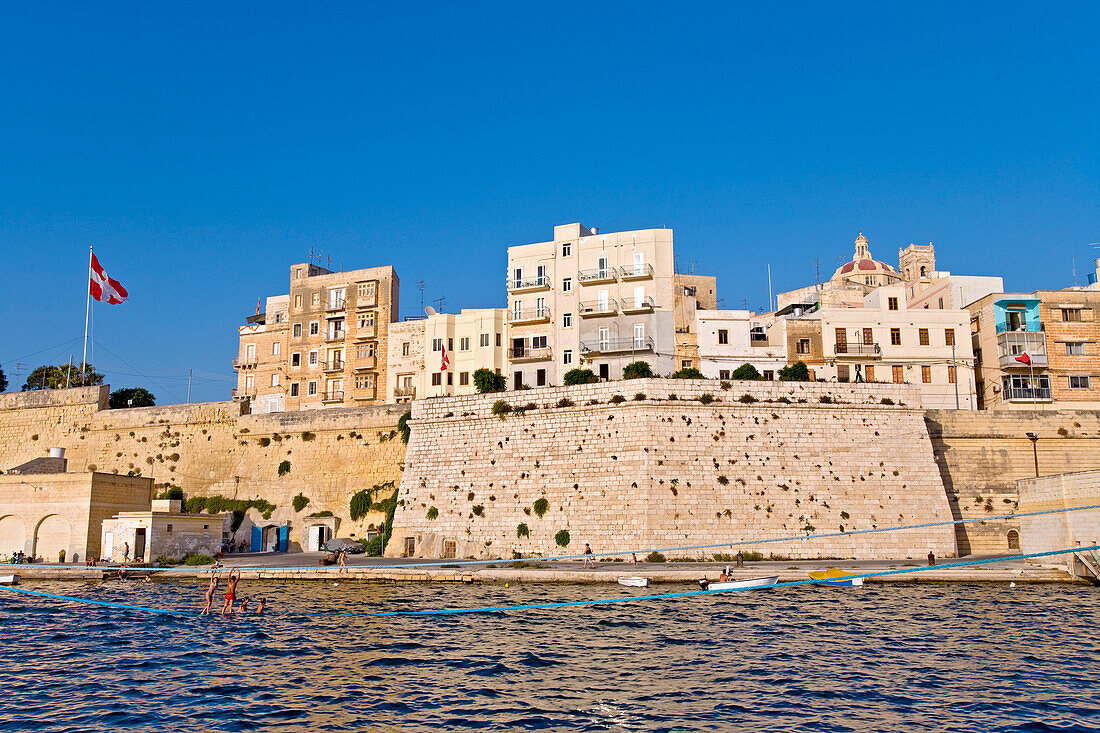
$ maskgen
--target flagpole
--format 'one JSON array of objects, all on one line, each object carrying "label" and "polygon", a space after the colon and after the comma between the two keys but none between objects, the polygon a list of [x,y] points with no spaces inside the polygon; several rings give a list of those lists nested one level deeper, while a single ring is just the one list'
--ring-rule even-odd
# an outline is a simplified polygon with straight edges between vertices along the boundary
[{"label": "flagpole", "polygon": [[87,297],[86,298],[86,315],[84,336],[82,362],[81,366],[82,370],[81,381],[82,386],[84,386],[86,377],[86,371],[87,349],[89,326],[90,312],[90,281],[93,251],[91,245],[89,248],[89,258],[85,285]]}]

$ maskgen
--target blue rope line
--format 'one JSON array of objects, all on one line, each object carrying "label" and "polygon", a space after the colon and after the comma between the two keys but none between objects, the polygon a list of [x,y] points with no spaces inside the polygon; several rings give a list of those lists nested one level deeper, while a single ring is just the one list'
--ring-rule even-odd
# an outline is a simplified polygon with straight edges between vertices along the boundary
[{"label": "blue rope line", "polygon": [[[525,559],[542,562],[590,558],[594,559],[651,552],[671,552],[808,540],[910,530],[1023,517],[1037,516],[1087,510],[1100,509],[1100,504],[1093,505],[938,522],[808,535],[803,534],[784,537],[736,541],[690,546],[682,546],[649,550],[630,550],[595,553],[591,555],[580,554],[545,557],[531,557]],[[107,565],[88,566],[82,565],[48,565],[52,569],[76,569],[80,570],[97,569],[115,571],[122,567],[128,571],[179,572],[218,572],[227,570],[231,565],[216,567],[174,567],[160,568]],[[446,560],[416,563],[346,566],[347,569],[387,569],[484,565],[491,563],[513,561],[499,560]],[[277,569],[281,571],[296,570],[317,570],[322,567],[337,573],[345,566],[238,566],[244,569]],[[0,564],[2,569],[7,564]]]},{"label": "blue rope line", "polygon": [[[660,600],[726,593],[756,589],[732,588],[598,599],[504,606],[402,611],[332,613],[301,613],[293,612],[269,615],[287,617],[316,617],[337,618],[360,617],[434,616],[528,610],[552,609],[653,600]],[[1100,550],[1099,545],[995,558],[989,558],[930,566],[845,575],[843,579],[868,578],[922,572],[938,569],[972,566],[1015,560],[1038,558],[1084,551]],[[33,596],[164,615],[189,616],[193,613],[115,603],[1,586],[0,590]],[[789,587],[816,584],[822,581],[809,579],[783,582],[765,588]]]}]

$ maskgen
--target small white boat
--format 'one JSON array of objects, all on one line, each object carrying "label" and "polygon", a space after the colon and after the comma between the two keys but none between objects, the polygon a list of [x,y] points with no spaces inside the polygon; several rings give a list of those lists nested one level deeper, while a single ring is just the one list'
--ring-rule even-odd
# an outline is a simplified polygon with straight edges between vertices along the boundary
[{"label": "small white boat", "polygon": [[635,577],[618,577],[617,580],[618,584],[629,587],[647,587],[651,584],[649,578],[633,576]]},{"label": "small white boat", "polygon": [[716,582],[710,582],[705,579],[700,579],[699,584],[703,590],[719,591],[736,590],[742,590],[771,587],[778,583],[779,576],[767,576],[764,577]]},{"label": "small white boat", "polygon": [[0,585],[16,585],[19,580],[18,576],[11,574],[6,575],[0,575]]}]

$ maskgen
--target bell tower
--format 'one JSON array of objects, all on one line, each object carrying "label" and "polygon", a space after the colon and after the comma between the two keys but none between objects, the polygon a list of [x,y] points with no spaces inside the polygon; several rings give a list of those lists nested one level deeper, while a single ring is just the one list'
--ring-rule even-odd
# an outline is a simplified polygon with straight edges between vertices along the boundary
[{"label": "bell tower", "polygon": [[911,282],[931,278],[935,268],[935,254],[933,244],[923,245],[912,244],[899,251],[899,266],[904,282]]}]

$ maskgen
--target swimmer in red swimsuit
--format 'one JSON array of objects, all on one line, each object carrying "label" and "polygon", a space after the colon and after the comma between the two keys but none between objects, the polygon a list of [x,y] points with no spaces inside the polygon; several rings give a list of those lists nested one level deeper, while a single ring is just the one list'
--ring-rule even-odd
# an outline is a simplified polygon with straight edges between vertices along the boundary
[{"label": "swimmer in red swimsuit", "polygon": [[222,614],[233,613],[233,607],[236,596],[235,591],[240,578],[240,570],[235,568],[229,571],[229,575],[227,581],[227,591],[224,597],[224,602],[222,610]]}]

